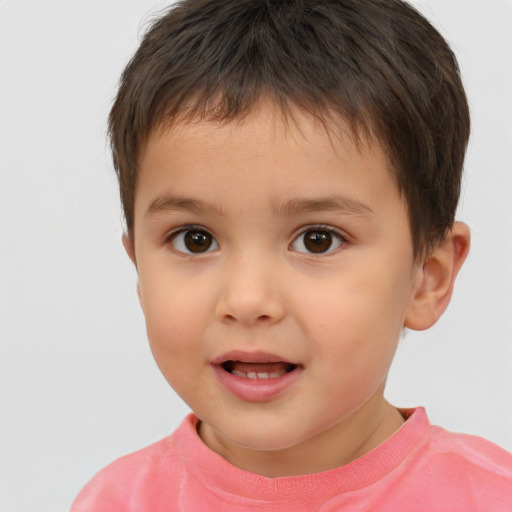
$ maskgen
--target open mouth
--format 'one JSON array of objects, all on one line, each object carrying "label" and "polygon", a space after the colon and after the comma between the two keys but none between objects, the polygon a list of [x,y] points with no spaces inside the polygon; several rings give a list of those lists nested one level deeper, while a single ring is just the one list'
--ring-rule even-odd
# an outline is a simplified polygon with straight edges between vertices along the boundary
[{"label": "open mouth", "polygon": [[282,361],[274,362],[247,362],[235,360],[227,360],[221,364],[222,368],[227,372],[233,375],[241,378],[254,380],[259,379],[275,379],[293,371],[298,365]]},{"label": "open mouth", "polygon": [[219,356],[211,361],[216,376],[220,383],[226,390],[237,398],[247,402],[265,402],[276,399],[282,395],[298,381],[303,373],[304,367],[301,363],[292,363],[281,355],[262,352],[250,352],[234,350]]}]

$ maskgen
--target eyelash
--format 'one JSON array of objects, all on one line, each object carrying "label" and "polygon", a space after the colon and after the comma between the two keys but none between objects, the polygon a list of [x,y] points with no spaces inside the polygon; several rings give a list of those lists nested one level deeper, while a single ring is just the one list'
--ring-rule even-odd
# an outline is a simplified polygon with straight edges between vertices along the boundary
[{"label": "eyelash", "polygon": [[[305,249],[304,236],[308,233],[327,233],[332,237],[330,245],[327,250],[317,252],[308,250],[302,251],[295,249],[297,252],[314,256],[319,256],[330,255],[341,249],[348,241],[346,237],[336,229],[331,226],[325,225],[311,225],[301,229],[301,230],[295,237],[289,247],[291,247],[301,241]],[[336,239],[338,244],[335,248],[331,248],[335,242]]]},{"label": "eyelash", "polygon": [[[329,255],[344,246],[347,242],[347,238],[336,229],[330,226],[322,225],[310,225],[302,229],[294,238],[289,247],[296,252],[312,255]],[[216,239],[208,230],[201,226],[197,225],[188,225],[179,228],[166,235],[164,241],[167,244],[171,244],[176,251],[182,254],[193,255],[199,255],[211,252],[218,249],[219,245]],[[328,233],[330,238],[326,240],[329,246],[326,250],[321,250],[317,251],[308,249],[303,237],[309,233],[315,234],[324,233]],[[206,243],[205,250],[193,251],[187,246],[187,242],[199,242],[199,249],[202,242]],[[182,240],[178,239],[179,235],[185,235],[192,234],[207,235],[208,239],[196,237],[196,239]],[[321,238],[317,240],[310,239],[318,248],[323,249],[321,245],[325,239]],[[295,246],[300,245],[306,250],[300,250]],[[176,243],[176,239],[181,247],[177,247]],[[332,244],[338,244],[333,249]]]},{"label": "eyelash", "polygon": [[[214,250],[218,249],[218,243],[213,235],[208,230],[201,226],[195,225],[190,225],[186,226],[183,226],[173,231],[165,236],[165,244],[171,244],[176,251],[182,254],[189,255],[199,255],[211,252],[210,246],[214,246]],[[181,241],[182,248],[176,247],[175,242],[180,235],[185,235],[188,233],[199,233],[207,235],[211,237],[210,242],[204,251],[188,251],[186,245],[186,240]]]}]

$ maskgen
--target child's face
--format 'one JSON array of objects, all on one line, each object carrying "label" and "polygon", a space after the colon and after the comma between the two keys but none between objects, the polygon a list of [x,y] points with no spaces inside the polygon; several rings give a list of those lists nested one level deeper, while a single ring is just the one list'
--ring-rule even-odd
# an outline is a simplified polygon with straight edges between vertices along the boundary
[{"label": "child's face", "polygon": [[359,152],[350,140],[330,135],[318,123],[297,113],[298,124],[286,123],[267,104],[241,122],[181,124],[171,130],[151,135],[142,157],[135,206],[135,257],[139,276],[140,296],[153,355],[166,379],[202,421],[201,436],[219,451],[232,454],[266,450],[307,449],[323,437],[333,439],[338,433],[355,442],[366,427],[375,428],[385,406],[383,387],[418,281],[418,266],[414,261],[407,209],[389,172],[387,159],[376,144]]}]

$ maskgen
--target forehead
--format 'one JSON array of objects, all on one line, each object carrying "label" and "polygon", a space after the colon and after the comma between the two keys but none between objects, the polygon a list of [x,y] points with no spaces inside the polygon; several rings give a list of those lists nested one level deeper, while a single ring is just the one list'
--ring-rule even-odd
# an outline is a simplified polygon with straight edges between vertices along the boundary
[{"label": "forehead", "polygon": [[282,199],[293,200],[296,194],[304,196],[309,192],[313,200],[318,196],[327,197],[334,184],[345,195],[359,195],[365,187],[375,192],[384,184],[398,196],[387,156],[375,138],[361,137],[339,117],[319,118],[296,108],[287,115],[272,102],[263,102],[243,118],[226,122],[204,119],[196,119],[175,122],[170,126],[162,125],[149,136],[140,161],[136,202],[147,210],[158,196],[189,193],[191,189],[205,197],[212,196],[217,184],[222,183],[223,196],[216,197],[217,201],[226,201],[231,193],[247,199],[251,197],[261,201],[263,193],[273,196],[266,202],[278,202]]},{"label": "forehead", "polygon": [[233,118],[226,118],[217,104],[220,100],[214,100],[206,109],[195,111],[194,103],[189,107],[169,118],[162,117],[145,138],[146,143],[141,145],[139,162],[143,159],[147,149],[148,141],[163,137],[172,138],[178,143],[196,135],[204,137],[203,144],[209,141],[208,133],[224,131],[232,139],[230,132],[237,135],[248,134],[252,137],[251,146],[256,147],[259,142],[263,143],[292,140],[305,149],[310,144],[330,144],[332,149],[336,150],[336,142],[351,143],[362,153],[384,151],[372,121],[360,112],[351,123],[337,111],[332,108],[321,106],[309,110],[288,100],[278,101],[263,95],[254,105],[240,112]]}]

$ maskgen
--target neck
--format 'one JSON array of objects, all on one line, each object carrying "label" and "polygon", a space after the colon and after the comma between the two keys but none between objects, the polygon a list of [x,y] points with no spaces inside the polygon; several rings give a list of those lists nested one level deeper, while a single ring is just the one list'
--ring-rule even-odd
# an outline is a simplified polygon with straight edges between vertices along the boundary
[{"label": "neck", "polygon": [[348,418],[298,445],[278,450],[252,450],[229,443],[206,424],[200,423],[197,430],[204,443],[232,464],[244,470],[272,478],[286,476],[292,476],[317,473],[345,465],[373,450],[394,434],[402,425],[404,420],[398,410],[383,399],[377,408],[374,404],[366,404]]}]

